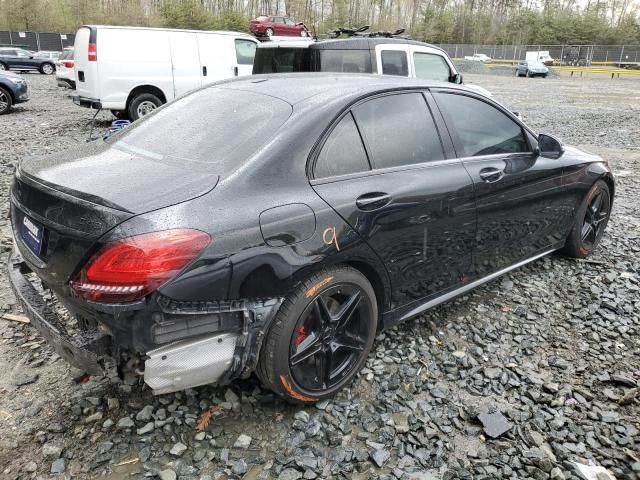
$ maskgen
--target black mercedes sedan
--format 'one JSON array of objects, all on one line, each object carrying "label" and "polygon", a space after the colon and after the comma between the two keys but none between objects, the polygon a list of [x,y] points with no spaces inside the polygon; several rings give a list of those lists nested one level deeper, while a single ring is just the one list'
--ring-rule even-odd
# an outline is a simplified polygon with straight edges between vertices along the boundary
[{"label": "black mercedes sedan", "polygon": [[[11,217],[16,247],[8,266],[11,283],[33,324],[63,358],[93,375],[124,364],[144,369],[144,380],[157,394],[210,383],[222,384],[255,372],[264,385],[293,402],[308,403],[330,396],[353,380],[366,359],[378,330],[415,316],[500,275],[559,249],[574,257],[586,257],[596,248],[609,219],[615,182],[606,160],[560,143],[552,135],[536,134],[496,101],[461,86],[391,77],[324,74],[249,77],[218,83],[188,94],[117,134],[73,151],[21,161],[11,191]],[[55,314],[46,291],[71,314],[62,318]]]}]

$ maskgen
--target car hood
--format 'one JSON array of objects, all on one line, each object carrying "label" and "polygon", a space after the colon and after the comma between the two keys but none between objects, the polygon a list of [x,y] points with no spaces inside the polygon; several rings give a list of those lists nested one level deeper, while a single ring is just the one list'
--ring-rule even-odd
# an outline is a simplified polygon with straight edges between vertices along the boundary
[{"label": "car hood", "polygon": [[83,147],[55,154],[28,158],[22,161],[19,166],[20,174],[51,188],[76,197],[111,208],[135,214],[143,213],[179,203],[204,195],[215,187],[219,179],[218,175],[184,168],[179,165],[172,165],[121,150],[98,140]]},{"label": "car hood", "polygon": [[16,79],[22,79],[24,78],[20,75],[9,71],[2,71],[4,72],[0,72],[0,78],[4,77],[8,77]]}]

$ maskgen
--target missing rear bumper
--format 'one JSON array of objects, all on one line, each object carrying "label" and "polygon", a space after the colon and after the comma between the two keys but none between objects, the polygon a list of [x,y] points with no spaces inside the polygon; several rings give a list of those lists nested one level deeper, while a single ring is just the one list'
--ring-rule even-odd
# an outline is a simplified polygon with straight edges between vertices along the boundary
[{"label": "missing rear bumper", "polygon": [[155,394],[167,393],[216,382],[231,368],[239,335],[227,333],[195,340],[183,341],[169,345],[147,352],[144,375],[145,383],[151,387]]}]

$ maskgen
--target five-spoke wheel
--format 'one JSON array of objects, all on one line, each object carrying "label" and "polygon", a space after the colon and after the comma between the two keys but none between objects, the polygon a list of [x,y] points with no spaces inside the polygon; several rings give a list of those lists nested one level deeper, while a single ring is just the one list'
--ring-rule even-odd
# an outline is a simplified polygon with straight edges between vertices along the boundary
[{"label": "five-spoke wheel", "polygon": [[378,313],[375,295],[370,283],[360,272],[350,267],[343,266],[333,268],[312,276],[295,289],[285,300],[272,324],[264,343],[257,372],[265,385],[290,400],[300,402],[313,402],[332,395],[353,379],[364,363],[369,352],[376,332]]},{"label": "five-spoke wheel", "polygon": [[576,220],[567,240],[565,250],[569,255],[580,258],[584,258],[591,254],[598,244],[603,234],[609,219],[611,207],[611,196],[609,188],[606,182],[602,180],[598,180],[589,191],[589,192],[579,208]]}]

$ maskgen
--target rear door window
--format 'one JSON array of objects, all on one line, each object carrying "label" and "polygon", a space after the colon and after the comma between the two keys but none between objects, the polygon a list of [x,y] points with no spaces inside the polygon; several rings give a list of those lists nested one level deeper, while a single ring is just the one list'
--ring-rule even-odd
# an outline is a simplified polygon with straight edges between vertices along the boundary
[{"label": "rear door window", "polygon": [[441,92],[435,92],[434,96],[445,117],[447,124],[454,135],[458,139],[456,147],[458,156],[463,157],[516,153],[530,153],[530,148],[521,126],[495,107],[481,100],[465,95]]},{"label": "rear door window", "polygon": [[255,53],[257,46],[255,42],[249,40],[237,39],[236,38],[235,43],[237,63],[244,65],[252,65],[254,61]]},{"label": "rear door window", "polygon": [[320,178],[337,176],[369,170],[369,165],[362,141],[352,116],[349,112],[338,124],[333,130],[325,142],[315,164],[314,175],[315,178]]},{"label": "rear door window", "polygon": [[294,72],[307,72],[311,71],[311,61],[310,50],[307,48],[287,48],[274,47],[270,48],[257,48],[253,65],[253,74],[285,73]]},{"label": "rear door window", "polygon": [[422,79],[433,80],[448,81],[451,74],[449,66],[443,57],[439,55],[420,52],[414,52],[413,55],[416,78]]},{"label": "rear door window", "polygon": [[444,154],[438,132],[424,97],[421,93],[406,93],[383,96],[373,99],[357,106],[353,110],[356,120],[370,153],[373,168],[384,168],[416,164],[445,159]]},{"label": "rear door window", "polygon": [[387,75],[408,76],[408,68],[407,55],[405,51],[397,50],[382,50],[381,53],[382,69],[382,73]]}]

